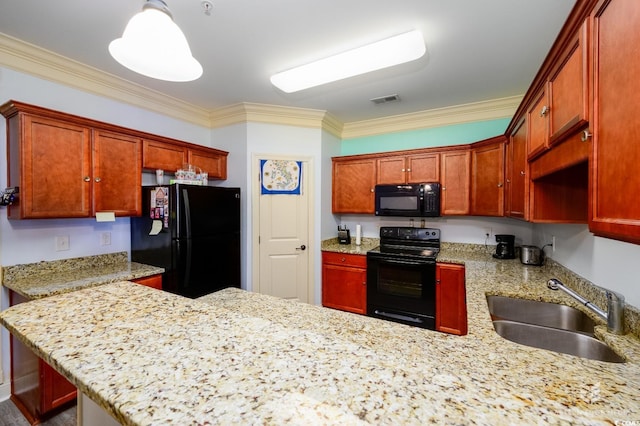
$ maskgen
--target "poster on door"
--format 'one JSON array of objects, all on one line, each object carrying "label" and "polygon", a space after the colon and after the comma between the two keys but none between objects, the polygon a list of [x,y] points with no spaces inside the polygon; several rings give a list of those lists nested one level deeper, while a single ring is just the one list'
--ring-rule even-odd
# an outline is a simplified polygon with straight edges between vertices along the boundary
[{"label": "poster on door", "polygon": [[261,194],[265,195],[269,194],[274,195],[280,194],[301,195],[301,174],[302,162],[291,160],[260,160]]}]

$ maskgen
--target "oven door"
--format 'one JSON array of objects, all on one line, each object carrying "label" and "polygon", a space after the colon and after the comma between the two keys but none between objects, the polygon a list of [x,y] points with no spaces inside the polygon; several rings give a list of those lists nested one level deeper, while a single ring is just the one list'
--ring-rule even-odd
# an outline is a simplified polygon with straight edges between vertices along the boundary
[{"label": "oven door", "polygon": [[374,317],[390,320],[424,328],[435,329],[435,261],[431,259],[376,253],[369,253],[367,257],[367,315]]}]

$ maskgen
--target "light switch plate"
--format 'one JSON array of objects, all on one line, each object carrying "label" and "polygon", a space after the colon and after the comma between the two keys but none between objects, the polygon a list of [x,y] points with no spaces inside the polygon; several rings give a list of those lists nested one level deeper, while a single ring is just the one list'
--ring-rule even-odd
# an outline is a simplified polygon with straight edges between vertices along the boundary
[{"label": "light switch plate", "polygon": [[70,249],[69,236],[67,235],[65,236],[56,236],[55,239],[55,250],[58,251],[65,251]]}]

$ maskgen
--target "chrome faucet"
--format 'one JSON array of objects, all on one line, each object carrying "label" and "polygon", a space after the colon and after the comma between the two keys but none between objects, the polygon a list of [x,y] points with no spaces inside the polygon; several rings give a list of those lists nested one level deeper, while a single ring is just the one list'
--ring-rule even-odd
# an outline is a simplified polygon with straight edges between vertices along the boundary
[{"label": "chrome faucet", "polygon": [[607,327],[608,331],[617,334],[624,334],[624,313],[625,301],[624,296],[611,290],[605,289],[607,300],[607,312],[605,312],[592,303],[588,301],[571,289],[567,287],[557,279],[553,278],[547,282],[547,288],[554,290],[562,290],[569,295],[594,312],[607,323]]}]

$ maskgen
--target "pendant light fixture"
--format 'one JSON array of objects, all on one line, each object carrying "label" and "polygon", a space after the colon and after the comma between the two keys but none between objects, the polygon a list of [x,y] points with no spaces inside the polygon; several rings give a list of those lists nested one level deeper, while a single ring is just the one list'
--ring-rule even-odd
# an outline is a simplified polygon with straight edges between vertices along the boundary
[{"label": "pendant light fixture", "polygon": [[386,39],[291,69],[276,74],[271,77],[272,84],[287,93],[291,93],[335,81],[415,60],[423,56],[427,52],[423,36],[420,31],[414,30]]},{"label": "pendant light fixture", "polygon": [[109,45],[109,52],[116,61],[135,72],[156,79],[179,82],[191,81],[199,78],[203,72],[202,65],[193,57],[185,36],[178,26],[174,23],[171,13],[163,0],[146,0],[141,12],[132,17],[125,29],[122,37],[114,40]]}]

